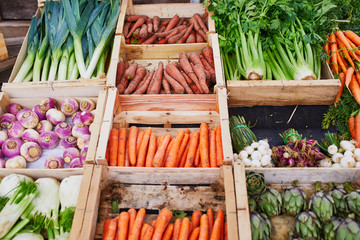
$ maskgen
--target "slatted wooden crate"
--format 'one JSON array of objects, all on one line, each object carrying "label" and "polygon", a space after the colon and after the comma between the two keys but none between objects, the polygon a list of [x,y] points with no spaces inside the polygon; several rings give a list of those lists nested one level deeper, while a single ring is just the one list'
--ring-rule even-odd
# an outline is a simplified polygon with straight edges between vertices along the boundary
[{"label": "slatted wooden crate", "polygon": [[[94,162],[95,158],[96,151],[96,147],[98,143],[98,139],[100,134],[101,125],[107,99],[107,91],[100,91],[98,95],[89,97],[88,98],[92,100],[96,103],[96,111],[94,120],[93,124],[95,126],[91,134],[90,142],[86,160],[90,162]],[[23,108],[27,108],[31,109],[40,103],[41,98],[10,98],[6,93],[0,92],[0,115],[1,115],[7,112],[8,105],[12,103],[16,103],[23,107]],[[59,98],[55,98],[49,94],[49,95],[56,100],[58,105],[58,110],[60,107],[61,101],[70,96],[78,101],[82,99],[78,97],[73,97],[70,94],[66,97]]]},{"label": "slatted wooden crate", "polygon": [[142,172],[132,173],[129,179],[129,174],[119,169],[100,166],[95,166],[91,184],[84,222],[87,222],[86,227],[83,228],[80,239],[101,239],[103,229],[103,225],[106,218],[113,218],[119,214],[112,214],[111,205],[112,201],[119,200],[118,205],[120,210],[145,208],[147,212],[145,223],[153,220],[161,209],[165,208],[184,211],[191,214],[195,210],[205,211],[211,207],[215,210],[222,208],[224,211],[228,225],[228,239],[232,240],[238,239],[238,233],[233,176],[231,166],[223,166],[217,177],[206,184],[198,185],[200,184],[190,185],[183,182],[187,178],[192,178],[199,181],[201,176],[193,173],[182,174],[180,173],[170,175],[164,174],[155,174],[148,172]]},{"label": "slatted wooden crate", "polygon": [[[139,101],[134,101],[130,96],[119,95],[116,89],[108,89],[108,98],[104,115],[99,142],[96,153],[96,164],[107,165],[107,161],[105,157],[110,130],[113,128],[127,127],[131,124],[139,124],[153,126],[153,131],[157,134],[163,134],[169,131],[174,137],[180,129],[176,124],[181,124],[182,129],[188,125],[192,132],[195,124],[197,131],[202,122],[206,122],[211,130],[221,123],[224,160],[224,164],[232,164],[233,154],[230,142],[231,143],[229,127],[226,89],[217,89],[216,100],[212,101],[204,99],[195,103],[187,99],[185,95],[178,95],[173,98],[167,99],[163,99],[161,95],[152,97],[140,96]],[[133,168],[129,167],[127,171],[154,171],[154,168]],[[195,168],[194,171],[198,172],[207,171],[211,174],[214,170]],[[168,171],[162,168],[158,170],[162,172]],[[184,171],[179,168],[173,171]],[[164,126],[159,128],[159,124]]]},{"label": "slatted wooden crate", "polygon": [[[263,173],[266,181],[267,185],[276,189],[280,192],[292,185],[293,181],[298,180],[299,182],[298,186],[305,191],[308,200],[315,191],[314,185],[317,181],[321,181],[323,190],[327,191],[328,187],[328,183],[332,182],[340,185],[346,182],[351,182],[357,189],[360,185],[360,171],[355,169],[312,168],[274,168],[268,169],[264,168],[252,169],[244,168],[244,165],[240,163],[234,163],[234,169],[235,185],[237,208],[238,226],[248,226],[246,231],[240,232],[240,239],[251,239],[250,220],[248,205],[248,202],[245,179],[245,172],[247,173],[253,171]],[[281,215],[271,218],[272,230],[271,239],[281,240],[285,240],[289,239],[289,233],[293,228],[295,220],[296,219],[290,216]]]},{"label": "slatted wooden crate", "polygon": [[93,165],[85,165],[83,169],[35,169],[0,169],[0,179],[1,179],[8,175],[13,174],[22,174],[30,177],[35,180],[39,178],[48,177],[54,178],[60,181],[67,177],[77,175],[83,175],[83,177],[80,189],[79,196],[77,203],[71,231],[69,240],[78,240],[83,228],[87,226],[86,222],[84,222],[85,213],[87,202],[89,195],[89,191],[92,177],[93,173]]}]

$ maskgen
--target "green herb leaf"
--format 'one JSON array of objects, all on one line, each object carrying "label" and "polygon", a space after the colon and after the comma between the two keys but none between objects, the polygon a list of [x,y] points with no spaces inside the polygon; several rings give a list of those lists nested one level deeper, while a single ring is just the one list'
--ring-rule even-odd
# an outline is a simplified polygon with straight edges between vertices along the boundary
[{"label": "green herb leaf", "polygon": [[174,217],[177,219],[179,218],[182,219],[188,215],[183,211],[181,211],[173,210],[172,208],[171,212],[172,212]]},{"label": "green herb leaf", "polygon": [[114,214],[118,213],[119,209],[118,204],[119,203],[118,198],[117,200],[113,200],[111,203],[112,211]]}]

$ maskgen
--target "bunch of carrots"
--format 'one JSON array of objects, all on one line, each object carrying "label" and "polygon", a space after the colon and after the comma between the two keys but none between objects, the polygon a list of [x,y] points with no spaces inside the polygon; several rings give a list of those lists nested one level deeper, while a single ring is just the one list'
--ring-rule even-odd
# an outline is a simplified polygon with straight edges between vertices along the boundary
[{"label": "bunch of carrots", "polygon": [[170,19],[166,20],[161,23],[161,19],[157,16],[150,18],[144,15],[140,15],[126,16],[123,31],[127,44],[169,44],[192,43],[204,43],[206,40],[206,34],[208,31],[207,25],[208,15],[206,12],[201,16],[197,13],[189,19],[181,18],[177,15]]},{"label": "bunch of carrots", "polygon": [[325,51],[329,56],[328,63],[329,63],[334,74],[339,75],[341,82],[341,86],[334,102],[335,106],[339,102],[345,86],[350,90],[356,101],[356,102],[360,104],[360,70],[359,66],[360,62],[360,37],[355,33],[349,30],[344,32],[338,31],[334,34],[330,34],[329,39],[325,46]]},{"label": "bunch of carrots", "polygon": [[179,62],[171,62],[164,67],[163,63],[159,62],[157,69],[148,73],[146,68],[135,63],[121,62],[118,63],[116,83],[117,88],[120,94],[180,94],[184,93],[191,94],[205,94],[210,93],[210,89],[216,83],[215,70],[213,55],[213,51],[211,47],[205,47],[202,51],[202,53],[190,53],[188,60],[188,55],[184,52],[179,53]]},{"label": "bunch of carrots", "polygon": [[145,131],[138,131],[138,127],[134,126],[130,127],[128,134],[126,128],[115,129],[111,129],[106,158],[110,166],[159,167],[202,167],[204,168],[221,166],[223,162],[223,153],[221,133],[221,125],[210,131],[206,123],[202,123],[199,132],[196,131],[191,133],[189,129],[182,130],[177,133],[177,136],[171,139],[171,135],[169,132],[164,136],[157,136],[152,132],[152,128],[148,127]]},{"label": "bunch of carrots", "polygon": [[113,219],[106,219],[103,230],[103,240],[171,240],[169,239],[178,240],[228,240],[227,227],[227,222],[223,219],[225,219],[223,210],[219,209],[216,214],[215,219],[214,218],[213,210],[210,208],[205,215],[199,210],[194,211],[191,218],[185,217],[183,219],[177,218],[174,223],[170,223],[173,216],[171,211],[165,208],[159,212],[157,219],[152,221],[150,224],[144,223],[146,212],[144,208],[141,208],[137,213],[135,209],[129,209],[128,211],[121,212],[119,216]]},{"label": "bunch of carrots", "polygon": [[359,110],[352,113],[348,120],[348,124],[352,139],[354,139],[357,143],[356,148],[360,148],[360,110]]}]

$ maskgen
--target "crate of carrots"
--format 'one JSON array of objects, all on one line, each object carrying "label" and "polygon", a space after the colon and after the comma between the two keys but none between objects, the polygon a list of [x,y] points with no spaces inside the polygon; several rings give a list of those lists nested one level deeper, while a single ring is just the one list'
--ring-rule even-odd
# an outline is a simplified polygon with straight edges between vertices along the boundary
[{"label": "crate of carrots", "polygon": [[[122,99],[115,89],[110,89],[108,93],[108,100],[103,120],[96,159],[97,164],[122,167],[127,171],[138,171],[138,167],[149,167],[149,171],[155,171],[153,167],[161,167],[156,171],[160,173],[167,172],[169,168],[190,167],[194,171],[214,173],[219,171],[205,168],[217,168],[225,163],[231,162],[232,156],[232,149],[225,143],[230,142],[226,96],[226,89],[218,89],[216,104],[209,104],[205,102],[201,104],[184,103],[179,99],[171,104],[164,102],[159,105],[158,101],[152,102],[150,101],[143,105]],[[169,106],[161,106],[165,103]]]},{"label": "crate of carrots", "polygon": [[[129,180],[129,176],[121,173],[117,169],[95,165],[90,190],[93,194],[88,198],[85,217],[86,225],[82,230],[82,239],[103,239],[107,237],[113,240],[117,232],[125,239],[139,238],[146,232],[148,239],[163,239],[167,235],[169,240],[173,236],[184,235],[182,239],[189,239],[191,235],[204,237],[198,239],[207,239],[214,235],[212,239],[219,239],[227,233],[224,239],[239,239],[238,234],[233,173],[231,166],[226,165],[221,167],[221,171],[217,177],[206,183],[184,184],[183,179],[175,175],[160,175],[155,177],[150,173],[142,172],[134,173],[135,177]],[[189,174],[187,178],[199,178],[194,174]]]}]

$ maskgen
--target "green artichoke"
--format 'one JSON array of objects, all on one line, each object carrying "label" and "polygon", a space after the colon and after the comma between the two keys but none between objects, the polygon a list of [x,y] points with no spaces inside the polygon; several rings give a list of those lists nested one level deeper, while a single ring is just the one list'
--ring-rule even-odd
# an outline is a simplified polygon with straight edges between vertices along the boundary
[{"label": "green artichoke", "polygon": [[252,240],[268,240],[270,239],[271,231],[271,223],[267,216],[265,214],[261,213],[251,213],[251,217],[250,215],[251,220],[251,224]]},{"label": "green artichoke", "polygon": [[294,186],[289,187],[282,192],[282,203],[283,201],[282,212],[294,217],[304,210],[306,206],[306,196],[305,192],[296,186],[297,185],[297,181],[295,181],[293,185]]},{"label": "green artichoke", "polygon": [[265,179],[263,173],[262,173],[251,172],[246,175],[246,181],[248,194],[251,196],[254,196],[262,194],[266,190],[266,186]]},{"label": "green artichoke", "polygon": [[336,235],[336,231],[338,227],[341,223],[341,222],[342,221],[335,217],[333,217],[333,219],[329,222],[325,223],[323,226],[323,239],[326,240],[334,240]]},{"label": "green artichoke", "polygon": [[330,221],[334,215],[335,211],[334,201],[332,197],[328,194],[324,193],[321,189],[321,184],[320,182],[316,182],[316,191],[317,191],[311,198],[309,202],[309,209],[313,211],[316,214],[320,221],[324,223]]},{"label": "green artichoke", "polygon": [[267,191],[261,195],[260,196],[258,202],[258,208],[263,212],[269,217],[277,216],[281,213],[282,203],[282,199],[280,194],[276,189],[270,188]]},{"label": "green artichoke", "polygon": [[254,201],[256,200],[252,198],[248,198],[248,204],[250,213],[255,212],[257,205],[256,201]]},{"label": "green artichoke", "polygon": [[345,196],[345,201],[346,199],[347,206],[350,212],[356,214],[358,218],[359,216],[360,218],[360,189],[356,189],[358,190],[353,191]]},{"label": "green artichoke", "polygon": [[309,239],[313,240],[318,239],[320,239],[320,233],[321,225],[315,213],[311,211],[306,211],[308,212],[303,212],[298,215],[295,221],[295,231],[298,236],[300,236],[300,238],[308,240]]},{"label": "green artichoke", "polygon": [[334,204],[336,211],[336,216],[343,218],[346,217],[349,212],[345,198],[345,197],[347,193],[344,189],[338,188],[332,183],[329,183],[330,190],[328,193],[333,199],[334,200]]},{"label": "green artichoke", "polygon": [[355,222],[353,219],[354,216],[355,215],[351,214],[343,220],[339,226],[336,231],[336,240],[359,240],[360,238],[360,227],[359,223]]}]

